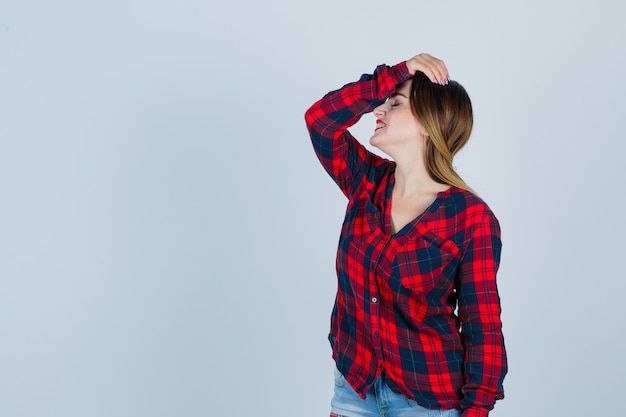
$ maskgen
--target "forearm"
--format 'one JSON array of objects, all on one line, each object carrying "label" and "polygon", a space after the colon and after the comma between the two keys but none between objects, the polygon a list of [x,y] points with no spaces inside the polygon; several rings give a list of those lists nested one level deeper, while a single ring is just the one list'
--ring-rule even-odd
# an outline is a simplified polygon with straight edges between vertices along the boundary
[{"label": "forearm", "polygon": [[[496,401],[504,398],[503,381],[507,371],[507,363],[505,347],[500,325],[499,316],[490,318],[483,318],[480,330],[474,330],[464,331],[466,352],[465,359],[465,384],[462,389],[463,397],[461,406],[464,410],[463,417],[486,416],[493,407]],[[475,341],[478,337],[481,341]],[[468,327],[464,325],[464,330]]]},{"label": "forearm", "polygon": [[311,106],[305,113],[305,119],[312,137],[314,136],[329,139],[337,138],[346,130],[357,122],[363,114],[370,112],[392,94],[398,84],[411,78],[405,61],[392,67],[384,65],[378,66],[373,74],[363,74],[358,81],[348,84],[337,90],[332,91]]},{"label": "forearm", "polygon": [[462,324],[462,332],[465,351],[464,365],[465,369],[465,384],[462,389],[464,395],[460,406],[465,410],[463,416],[485,416],[493,408],[495,401],[504,397],[503,380],[507,371],[507,360],[500,316],[501,310],[496,281],[496,275],[499,264],[501,247],[499,226],[494,216],[489,213],[473,227],[470,247],[466,253],[461,268],[458,286],[459,314]]}]

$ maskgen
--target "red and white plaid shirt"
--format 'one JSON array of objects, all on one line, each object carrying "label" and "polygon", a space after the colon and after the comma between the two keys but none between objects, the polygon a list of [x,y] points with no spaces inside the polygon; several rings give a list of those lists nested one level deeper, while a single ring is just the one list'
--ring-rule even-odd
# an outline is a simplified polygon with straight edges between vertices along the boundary
[{"label": "red and white plaid shirt", "polygon": [[373,75],[364,74],[359,80],[327,95],[307,110],[305,117],[316,153],[323,166],[349,200],[340,238],[337,259],[338,290],[332,315],[329,339],[338,369],[362,398],[380,374],[392,388],[426,408],[437,409],[462,408],[464,417],[487,416],[496,400],[504,397],[502,383],[507,370],[507,364],[500,318],[500,303],[496,281],[501,249],[499,222],[487,205],[471,192],[454,187],[440,193],[427,210],[395,234],[391,233],[390,202],[394,181],[395,163],[371,153],[350,135],[347,129],[389,97],[399,83],[411,78],[404,62],[393,67],[380,65]]}]

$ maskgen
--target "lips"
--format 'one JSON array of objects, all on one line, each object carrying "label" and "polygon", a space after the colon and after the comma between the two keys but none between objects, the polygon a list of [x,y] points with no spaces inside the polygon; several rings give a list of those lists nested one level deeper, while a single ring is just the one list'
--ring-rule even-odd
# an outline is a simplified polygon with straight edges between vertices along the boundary
[{"label": "lips", "polygon": [[376,122],[376,126],[375,131],[376,131],[386,126],[386,125],[382,120],[378,119]]}]

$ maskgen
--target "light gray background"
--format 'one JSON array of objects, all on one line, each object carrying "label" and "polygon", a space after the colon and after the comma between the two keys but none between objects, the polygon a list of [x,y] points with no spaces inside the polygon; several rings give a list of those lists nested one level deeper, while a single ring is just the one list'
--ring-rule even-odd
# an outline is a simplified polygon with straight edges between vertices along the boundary
[{"label": "light gray background", "polygon": [[[455,162],[460,172],[494,209],[503,227],[504,253],[499,277],[511,370],[505,382],[507,399],[497,404],[493,417],[618,415],[621,411],[626,367],[623,311],[625,228],[622,202],[626,74],[624,8],[619,1],[572,2],[568,1],[272,1],[128,0],[86,1],[0,0],[0,413],[5,417],[58,416],[327,416],[332,388],[332,363],[326,338],[335,288],[334,254],[345,201],[314,157],[303,119],[305,109],[321,96],[383,63],[394,64],[424,50],[446,60],[452,76],[467,87],[476,109],[473,139]],[[353,132],[366,142],[373,130],[373,118],[365,117]]]}]

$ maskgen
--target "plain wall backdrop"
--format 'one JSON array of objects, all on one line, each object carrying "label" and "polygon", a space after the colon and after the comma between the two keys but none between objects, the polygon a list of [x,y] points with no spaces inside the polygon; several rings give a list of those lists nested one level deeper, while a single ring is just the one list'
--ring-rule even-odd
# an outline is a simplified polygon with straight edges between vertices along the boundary
[{"label": "plain wall backdrop", "polygon": [[[474,102],[475,126],[471,141],[456,160],[457,169],[491,206],[502,224],[504,246],[499,281],[510,370],[505,382],[506,397],[491,414],[496,417],[615,415],[620,412],[626,372],[623,303],[625,289],[623,171],[626,74],[624,7],[620,1],[319,1],[84,0],[0,0],[0,413],[3,417],[328,416],[333,377],[327,334],[336,284],[334,256],[346,201],[315,159],[302,114],[316,99],[384,63],[391,65],[424,51],[446,60],[452,78],[464,84]],[[366,143],[375,125],[369,114],[352,131]]]}]

